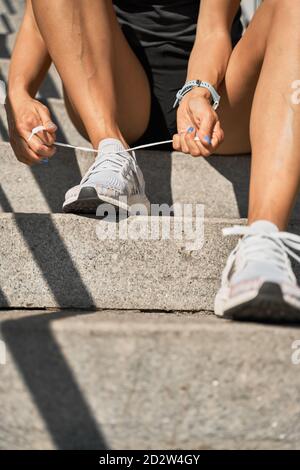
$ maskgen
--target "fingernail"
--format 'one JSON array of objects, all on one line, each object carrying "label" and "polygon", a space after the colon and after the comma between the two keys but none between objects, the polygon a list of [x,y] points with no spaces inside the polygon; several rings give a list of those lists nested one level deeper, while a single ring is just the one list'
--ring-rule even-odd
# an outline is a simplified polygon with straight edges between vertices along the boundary
[{"label": "fingernail", "polygon": [[41,163],[45,165],[47,165],[49,163],[49,159],[45,158],[41,160]]},{"label": "fingernail", "polygon": [[211,144],[211,139],[208,135],[204,137],[204,140],[209,144]]},{"label": "fingernail", "polygon": [[47,129],[57,129],[57,126],[53,123],[48,123],[47,125]]},{"label": "fingernail", "polygon": [[194,132],[194,128],[193,127],[189,127],[187,130],[188,133],[190,133]]}]

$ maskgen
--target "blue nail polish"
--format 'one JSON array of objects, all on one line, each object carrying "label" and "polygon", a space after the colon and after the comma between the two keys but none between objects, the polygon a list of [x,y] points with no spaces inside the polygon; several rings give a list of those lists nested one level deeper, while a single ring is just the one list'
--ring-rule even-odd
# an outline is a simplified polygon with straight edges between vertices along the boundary
[{"label": "blue nail polish", "polygon": [[188,133],[190,133],[194,132],[194,128],[193,127],[189,127],[187,130]]},{"label": "blue nail polish", "polygon": [[209,144],[211,144],[211,139],[208,135],[204,137],[204,140]]},{"label": "blue nail polish", "polygon": [[47,165],[48,165],[49,161],[46,157],[45,159],[42,159],[41,162],[42,164]]}]

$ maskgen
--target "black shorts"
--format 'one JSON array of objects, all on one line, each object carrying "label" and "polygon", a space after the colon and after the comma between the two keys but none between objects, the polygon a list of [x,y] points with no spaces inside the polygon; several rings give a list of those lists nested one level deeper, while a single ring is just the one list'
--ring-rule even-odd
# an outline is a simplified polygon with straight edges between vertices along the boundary
[{"label": "black shorts", "polygon": [[[176,111],[173,107],[176,93],[185,84],[189,57],[195,40],[197,22],[201,0],[113,0],[119,23],[131,47],[144,67],[150,83],[152,95],[151,117],[147,131],[140,140],[144,143],[171,139],[176,131]],[[234,46],[241,37],[243,28],[240,19],[241,12],[239,11],[234,21],[232,29],[232,42]]]}]

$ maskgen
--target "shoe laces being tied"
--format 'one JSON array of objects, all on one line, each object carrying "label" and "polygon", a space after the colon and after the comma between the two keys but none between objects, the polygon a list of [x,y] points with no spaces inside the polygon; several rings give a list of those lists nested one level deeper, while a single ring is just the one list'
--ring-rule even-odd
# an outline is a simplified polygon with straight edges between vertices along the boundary
[{"label": "shoe laces being tied", "polygon": [[275,232],[266,232],[262,231],[258,232],[253,231],[250,226],[235,226],[223,229],[223,235],[226,236],[240,235],[244,236],[240,241],[229,257],[227,264],[223,272],[223,281],[228,280],[233,271],[236,272],[243,268],[247,263],[252,261],[257,262],[270,262],[279,269],[285,272],[287,271],[291,280],[295,283],[296,279],[291,267],[288,255],[300,263],[300,256],[293,252],[300,251],[300,236],[287,232],[273,231]]},{"label": "shoe laces being tied", "polygon": [[[133,151],[131,155],[125,150],[121,151],[101,152],[100,154],[93,164],[89,169],[82,179],[81,184],[86,182],[90,176],[95,175],[105,170],[120,176],[123,178],[128,178],[133,172],[137,173],[137,166],[136,157]],[[134,179],[136,184],[139,182]],[[133,188],[137,190],[139,188]]]}]

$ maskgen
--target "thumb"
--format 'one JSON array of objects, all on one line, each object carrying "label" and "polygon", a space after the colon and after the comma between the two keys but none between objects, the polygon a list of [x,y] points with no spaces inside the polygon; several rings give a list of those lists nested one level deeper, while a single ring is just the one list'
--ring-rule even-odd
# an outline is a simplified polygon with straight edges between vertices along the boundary
[{"label": "thumb", "polygon": [[55,133],[57,130],[57,126],[53,122],[51,118],[50,112],[49,112],[48,108],[47,108],[43,106],[39,108],[39,113],[42,123],[45,128],[46,131],[50,133]]},{"label": "thumb", "polygon": [[211,145],[213,132],[216,120],[212,114],[206,114],[201,121],[198,133],[198,135],[200,139],[202,144],[206,146],[206,147]]}]

